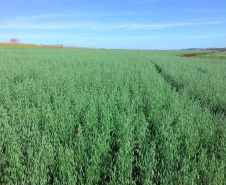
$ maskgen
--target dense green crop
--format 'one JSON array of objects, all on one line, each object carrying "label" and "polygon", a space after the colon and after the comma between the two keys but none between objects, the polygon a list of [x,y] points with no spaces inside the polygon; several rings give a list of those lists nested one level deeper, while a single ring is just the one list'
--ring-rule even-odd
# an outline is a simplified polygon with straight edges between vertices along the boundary
[{"label": "dense green crop", "polygon": [[[202,184],[226,184],[225,172],[226,168],[226,141],[225,118],[225,90],[224,81],[219,81],[224,74],[226,65],[225,61],[207,61],[208,65],[203,64],[205,59],[184,59],[178,56],[180,51],[138,51],[116,50],[94,50],[19,48],[6,48],[0,48],[0,184]],[[197,98],[201,91],[205,91],[208,95]],[[213,111],[217,105],[221,111]],[[220,83],[209,83],[217,79]],[[202,70],[210,72],[203,74]],[[181,73],[185,73],[182,79]],[[194,74],[193,69],[197,69]]]},{"label": "dense green crop", "polygon": [[206,106],[215,113],[222,114],[226,115],[226,60],[223,58],[211,58],[197,57],[187,58],[175,56],[171,56],[169,61],[167,55],[156,55],[152,57],[152,58],[155,65],[166,80],[168,79],[169,83],[173,86],[179,91],[187,91],[192,99],[198,101],[204,106]]}]

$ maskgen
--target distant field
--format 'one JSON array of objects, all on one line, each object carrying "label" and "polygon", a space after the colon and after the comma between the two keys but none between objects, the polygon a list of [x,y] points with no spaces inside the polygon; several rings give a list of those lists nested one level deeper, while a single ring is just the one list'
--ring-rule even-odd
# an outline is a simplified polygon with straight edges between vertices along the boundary
[{"label": "distant field", "polygon": [[221,59],[226,59],[226,51],[213,51],[213,52],[205,54],[205,55],[202,56],[206,57],[214,58]]},{"label": "distant field", "polygon": [[55,45],[38,45],[34,44],[20,43],[4,43],[0,42],[0,47],[10,47],[19,48],[23,47],[28,48],[46,48],[51,49],[49,48],[58,49],[66,49],[70,48],[83,49],[90,49],[88,48],[81,47],[75,46],[71,46]]},{"label": "distant field", "polygon": [[182,54],[181,57],[202,57],[214,59],[226,59],[226,51],[224,50],[222,51],[203,51],[205,52],[201,51],[203,52],[198,51],[200,52],[195,51],[197,52],[192,51],[192,53],[190,53]]},{"label": "distant field", "polygon": [[1,43],[0,41],[0,47],[27,47],[25,48],[30,47],[42,47],[34,44],[17,43]]},{"label": "distant field", "polygon": [[11,47],[1,46],[0,51],[0,184],[226,184],[226,72],[226,61],[224,52],[218,53],[206,52],[206,56],[190,57],[180,57],[192,51],[151,51],[60,49],[55,48]]}]

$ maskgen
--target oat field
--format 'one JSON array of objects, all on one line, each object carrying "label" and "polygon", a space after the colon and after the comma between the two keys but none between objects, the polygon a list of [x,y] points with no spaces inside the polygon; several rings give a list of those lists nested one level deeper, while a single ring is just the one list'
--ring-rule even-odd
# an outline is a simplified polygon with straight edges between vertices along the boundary
[{"label": "oat field", "polygon": [[0,184],[146,184],[226,184],[226,59],[218,57],[180,57],[185,53],[191,53],[191,51],[171,51],[103,50],[42,48],[17,47],[1,46],[0,51]]}]

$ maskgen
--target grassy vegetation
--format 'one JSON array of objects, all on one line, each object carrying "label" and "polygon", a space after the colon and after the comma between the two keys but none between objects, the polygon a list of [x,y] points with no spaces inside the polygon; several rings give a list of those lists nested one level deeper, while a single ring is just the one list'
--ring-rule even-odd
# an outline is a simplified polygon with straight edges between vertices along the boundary
[{"label": "grassy vegetation", "polygon": [[209,51],[205,50],[199,51],[195,50],[195,51],[193,50],[189,50],[191,51],[186,51],[186,53],[184,53],[184,52],[179,55],[179,56],[184,57],[197,57],[195,58],[200,57],[207,59],[209,58],[210,59],[221,59],[225,60],[226,58],[226,50],[215,50]]},{"label": "grassy vegetation", "polygon": [[226,57],[226,51],[213,51],[209,53],[203,55],[203,57],[213,58],[218,59],[224,59],[225,61]]},{"label": "grassy vegetation", "polygon": [[[116,50],[97,50],[25,48],[16,48],[0,47],[0,184],[225,184],[226,157],[225,159],[226,147],[225,112],[224,106],[225,100],[225,83],[223,79],[226,65],[225,61],[185,58],[178,57],[181,51],[138,51]],[[218,105],[220,111],[213,111]]]},{"label": "grassy vegetation", "polygon": [[74,48],[79,49],[91,49],[89,48],[82,47],[76,46],[71,46],[55,45],[38,45],[34,44],[20,43],[10,43],[6,42],[4,43],[0,42],[0,47],[2,47],[7,48],[5,47],[13,48],[11,47],[16,48],[22,48],[20,47],[25,48],[46,48],[51,49],[49,48],[56,49],[61,49],[72,48],[76,49]]},{"label": "grassy vegetation", "polygon": [[25,48],[30,47],[42,47],[34,44],[19,43],[6,43],[8,42],[2,43],[1,41],[0,46],[1,47],[21,47],[19,48],[23,47],[27,47]]},{"label": "grassy vegetation", "polygon": [[[221,113],[225,115],[226,111],[226,73],[225,75],[226,67],[226,60],[221,59],[215,57],[221,54],[223,56],[222,52],[209,52],[202,55],[203,56],[184,58],[186,57],[171,56],[169,61],[167,59],[170,55],[161,55],[161,57],[157,54],[156,56],[152,56],[153,61],[160,69],[164,77],[169,80],[172,85],[178,90],[182,91],[182,92],[186,91],[192,99],[198,101],[204,106],[208,106],[209,109],[216,113]],[[205,55],[210,57],[206,58]]]}]

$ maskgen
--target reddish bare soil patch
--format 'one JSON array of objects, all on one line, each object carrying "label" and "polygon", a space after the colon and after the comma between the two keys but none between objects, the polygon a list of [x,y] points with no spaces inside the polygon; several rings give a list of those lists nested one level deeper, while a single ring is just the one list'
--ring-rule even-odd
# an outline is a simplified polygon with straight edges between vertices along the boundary
[{"label": "reddish bare soil patch", "polygon": [[195,57],[201,54],[196,53],[198,54],[185,54],[181,56],[183,57]]}]

